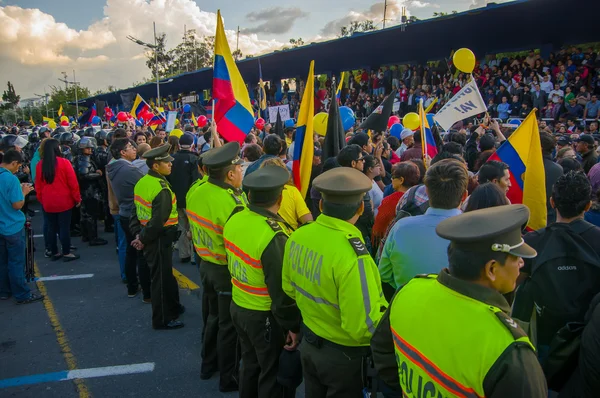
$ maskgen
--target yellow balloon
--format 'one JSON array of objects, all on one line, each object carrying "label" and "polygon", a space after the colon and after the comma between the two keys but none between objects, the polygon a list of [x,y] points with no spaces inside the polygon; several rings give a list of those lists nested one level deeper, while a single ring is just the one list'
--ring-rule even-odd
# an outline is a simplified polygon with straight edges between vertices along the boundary
[{"label": "yellow balloon", "polygon": [[176,119],[175,121],[175,125],[179,125],[180,123],[179,119]]},{"label": "yellow balloon", "polygon": [[317,114],[316,114],[313,119],[313,126],[314,132],[315,132],[322,136],[325,136],[327,129],[328,117],[328,113],[322,112]]},{"label": "yellow balloon", "polygon": [[60,119],[61,123],[63,121],[67,121],[68,123],[69,119],[67,116],[62,116]]},{"label": "yellow balloon", "polygon": [[175,136],[179,138],[184,134],[182,130],[178,129],[174,129],[170,132],[170,136]]},{"label": "yellow balloon", "polygon": [[453,62],[457,69],[463,72],[468,73],[472,73],[475,67],[476,61],[475,55],[470,49],[466,48],[461,48],[454,53],[453,58]]},{"label": "yellow balloon", "polygon": [[402,121],[403,126],[411,130],[414,130],[420,127],[419,115],[417,113],[411,112],[412,113],[407,113],[404,117]]}]

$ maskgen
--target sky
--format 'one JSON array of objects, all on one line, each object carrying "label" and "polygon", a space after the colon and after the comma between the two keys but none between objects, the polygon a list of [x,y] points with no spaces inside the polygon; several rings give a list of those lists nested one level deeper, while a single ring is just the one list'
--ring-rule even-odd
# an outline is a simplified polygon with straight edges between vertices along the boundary
[{"label": "sky", "polygon": [[[293,38],[301,38],[307,43],[335,38],[342,27],[353,21],[372,20],[381,27],[384,0],[288,0],[284,2],[271,0],[239,1],[235,0],[0,0],[0,77],[12,82],[16,91],[23,99],[52,90],[50,86],[60,84],[61,72],[68,72],[71,80],[75,69],[76,79],[93,92],[112,86],[122,89],[151,75],[146,65],[143,48],[128,41],[125,36],[131,35],[144,41],[152,41],[152,21],[157,23],[157,31],[167,33],[168,46],[175,46],[183,35],[184,25],[189,29],[196,29],[199,36],[214,35],[216,27],[216,10],[220,7],[231,48],[235,46],[236,29],[240,26],[240,50],[245,54],[259,55],[279,49]],[[386,19],[389,26],[399,22],[402,7],[406,7],[408,14],[421,19],[431,18],[434,12],[462,11],[485,6],[488,0],[388,0]],[[6,81],[0,81],[0,91],[6,90]]]}]

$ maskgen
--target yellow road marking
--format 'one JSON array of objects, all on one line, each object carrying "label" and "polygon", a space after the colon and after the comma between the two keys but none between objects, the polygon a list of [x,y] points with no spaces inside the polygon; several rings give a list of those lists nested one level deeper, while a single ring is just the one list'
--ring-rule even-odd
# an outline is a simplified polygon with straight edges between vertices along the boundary
[{"label": "yellow road marking", "polygon": [[194,290],[200,288],[200,286],[195,283],[180,272],[174,268],[173,269],[173,273],[178,283],[179,287],[185,289]]},{"label": "yellow road marking", "polygon": [[[56,339],[66,362],[68,370],[77,370],[77,364],[76,359],[70,347],[68,340],[60,322],[54,306],[48,294],[44,283],[40,281],[36,281],[37,287],[41,294],[45,297],[43,302],[51,324],[56,335]],[[92,397],[83,379],[74,379],[73,381],[77,389],[80,398],[90,398]],[[41,275],[37,263],[34,263],[35,276],[39,278]]]}]

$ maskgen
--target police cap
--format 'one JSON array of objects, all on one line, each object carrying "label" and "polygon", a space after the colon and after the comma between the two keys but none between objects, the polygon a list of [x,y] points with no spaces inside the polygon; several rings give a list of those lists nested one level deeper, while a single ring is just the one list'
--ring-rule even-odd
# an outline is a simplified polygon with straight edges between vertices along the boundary
[{"label": "police cap", "polygon": [[240,146],[238,142],[229,142],[221,147],[212,149],[203,155],[203,165],[211,169],[220,169],[232,165],[238,165],[243,163],[243,161],[239,156]]},{"label": "police cap", "polygon": [[171,144],[164,144],[155,148],[151,149],[144,153],[143,157],[146,159],[150,159],[155,161],[166,162],[170,162],[174,159],[168,153],[171,147]]},{"label": "police cap", "polygon": [[249,197],[250,202],[254,204],[271,203],[278,199],[283,189],[284,185],[288,182],[290,175],[288,171],[281,167],[273,165],[266,166],[250,174],[244,178],[243,183],[244,187],[248,189],[250,194]]},{"label": "police cap", "polygon": [[322,195],[324,200],[331,203],[344,204],[355,204],[359,202],[363,199],[365,193],[372,189],[372,182],[365,174],[353,168],[347,167],[338,167],[325,172],[314,179],[313,185]]},{"label": "police cap", "polygon": [[502,252],[525,258],[534,258],[538,253],[523,241],[521,229],[529,220],[529,209],[523,204],[514,204],[477,210],[446,219],[437,225],[436,232],[440,237],[450,240],[454,246],[468,252]]}]

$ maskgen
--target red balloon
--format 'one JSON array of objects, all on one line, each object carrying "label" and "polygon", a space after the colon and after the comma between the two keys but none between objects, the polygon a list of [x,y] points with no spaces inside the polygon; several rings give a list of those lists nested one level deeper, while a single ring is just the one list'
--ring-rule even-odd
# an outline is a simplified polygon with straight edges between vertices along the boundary
[{"label": "red balloon", "polygon": [[199,127],[203,127],[206,126],[208,120],[206,116],[202,115],[200,115],[197,120],[197,122]]},{"label": "red balloon", "polygon": [[67,121],[64,121],[60,122],[60,125],[64,127],[68,127],[69,126],[69,122]]},{"label": "red balloon", "polygon": [[145,110],[139,114],[139,117],[146,121],[147,121],[151,120],[154,116],[155,115],[151,112],[147,110]]},{"label": "red balloon", "polygon": [[262,130],[265,126],[265,120],[262,118],[258,118],[255,123],[256,128],[260,130]]},{"label": "red balloon", "polygon": [[117,114],[117,120],[121,122],[125,122],[128,121],[129,117],[129,114],[125,112],[122,111]]},{"label": "red balloon", "polygon": [[394,124],[400,123],[400,118],[397,116],[391,116],[388,120],[388,125],[387,123],[388,129]]}]

